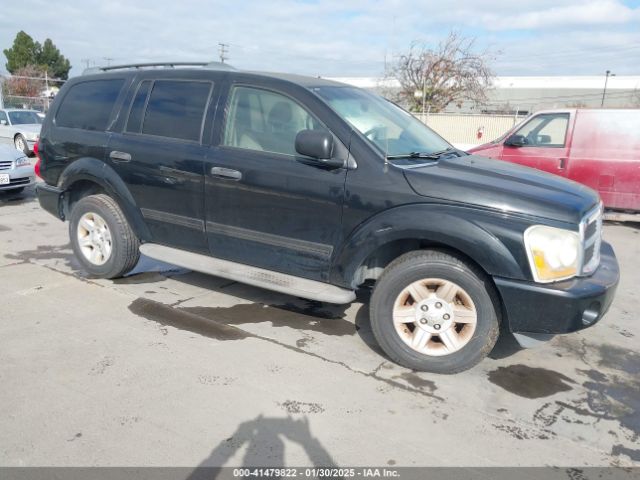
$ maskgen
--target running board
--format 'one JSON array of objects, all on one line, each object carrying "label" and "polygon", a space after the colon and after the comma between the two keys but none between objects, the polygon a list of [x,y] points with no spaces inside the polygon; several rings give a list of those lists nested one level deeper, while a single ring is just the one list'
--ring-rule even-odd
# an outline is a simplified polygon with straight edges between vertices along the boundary
[{"label": "running board", "polygon": [[146,243],[140,246],[140,252],[151,258],[192,270],[225,278],[247,284],[283,293],[308,299],[337,304],[344,304],[352,302],[355,298],[355,291],[349,290],[325,283],[264,269],[191,252],[151,243]]}]

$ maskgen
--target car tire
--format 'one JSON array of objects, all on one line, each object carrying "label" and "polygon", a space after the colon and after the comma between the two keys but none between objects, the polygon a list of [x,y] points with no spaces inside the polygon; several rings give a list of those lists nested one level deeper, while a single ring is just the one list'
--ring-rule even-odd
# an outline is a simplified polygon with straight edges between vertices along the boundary
[{"label": "car tire", "polygon": [[140,255],[139,250],[139,241],[117,203],[110,196],[103,194],[97,194],[84,197],[74,205],[70,216],[69,231],[73,251],[85,269],[92,277],[109,279],[120,277],[130,271],[137,263]]},{"label": "car tire", "polygon": [[376,284],[370,303],[370,316],[372,329],[377,342],[390,359],[401,365],[414,370],[445,374],[453,374],[469,369],[481,361],[493,348],[499,335],[500,305],[494,285],[488,276],[474,265],[454,255],[436,250],[422,250],[407,253],[398,258],[386,267]]},{"label": "car tire", "polygon": [[26,155],[28,156],[29,154],[29,150],[27,142],[23,135],[19,134],[15,136],[14,141],[14,145],[17,150],[22,152]]}]

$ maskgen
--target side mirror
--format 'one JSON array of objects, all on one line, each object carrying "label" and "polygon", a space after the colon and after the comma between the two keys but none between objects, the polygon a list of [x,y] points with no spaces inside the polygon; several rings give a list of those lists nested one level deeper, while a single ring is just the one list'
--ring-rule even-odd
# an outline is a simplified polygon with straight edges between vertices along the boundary
[{"label": "side mirror", "polygon": [[320,165],[337,168],[344,166],[344,161],[340,159],[332,158],[334,149],[334,140],[332,134],[325,130],[302,130],[296,135],[295,144],[296,153],[307,157],[311,157],[311,162],[300,159],[306,163],[311,163],[315,165]]},{"label": "side mirror", "polygon": [[529,141],[528,140],[525,136],[515,134],[508,137],[504,144],[508,146],[519,147],[529,145]]},{"label": "side mirror", "polygon": [[7,120],[3,120],[5,119],[1,120],[0,121],[0,125],[5,125],[5,127],[8,123]]}]

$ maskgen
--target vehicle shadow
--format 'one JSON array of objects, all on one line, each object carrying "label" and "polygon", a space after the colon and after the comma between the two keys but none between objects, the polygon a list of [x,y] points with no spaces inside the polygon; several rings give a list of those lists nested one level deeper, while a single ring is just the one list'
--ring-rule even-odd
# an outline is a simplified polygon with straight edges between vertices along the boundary
[{"label": "vehicle shadow", "polygon": [[[318,438],[314,437],[311,431],[308,418],[294,419],[290,416],[282,418],[272,417],[265,417],[261,415],[254,419],[241,423],[233,434],[219,443],[203,461],[186,478],[190,480],[212,480],[217,478],[221,472],[220,468],[226,465],[240,449],[246,449],[240,466],[245,467],[283,468],[286,463],[285,453],[286,447],[285,441],[296,444],[303,449],[312,465],[316,467],[332,467],[337,465],[331,455]],[[274,478],[281,478],[277,474]]]}]

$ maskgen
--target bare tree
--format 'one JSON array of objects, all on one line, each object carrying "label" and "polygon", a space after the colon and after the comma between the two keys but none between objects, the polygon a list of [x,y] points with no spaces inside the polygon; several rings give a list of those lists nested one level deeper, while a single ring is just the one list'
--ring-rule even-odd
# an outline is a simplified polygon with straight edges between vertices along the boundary
[{"label": "bare tree", "polygon": [[14,74],[4,82],[4,91],[6,95],[26,97],[38,97],[45,86],[45,83],[43,77],[44,73],[40,67],[32,65],[30,65],[17,69]]},{"label": "bare tree", "polygon": [[402,86],[398,100],[407,105],[414,111],[420,111],[425,105],[432,111],[440,111],[453,102],[457,107],[467,100],[479,105],[487,101],[487,91],[491,85],[494,74],[489,65],[492,57],[488,50],[476,51],[474,38],[466,38],[455,32],[451,32],[437,47],[432,48],[424,44],[414,43],[408,52],[400,57],[392,73]]}]

